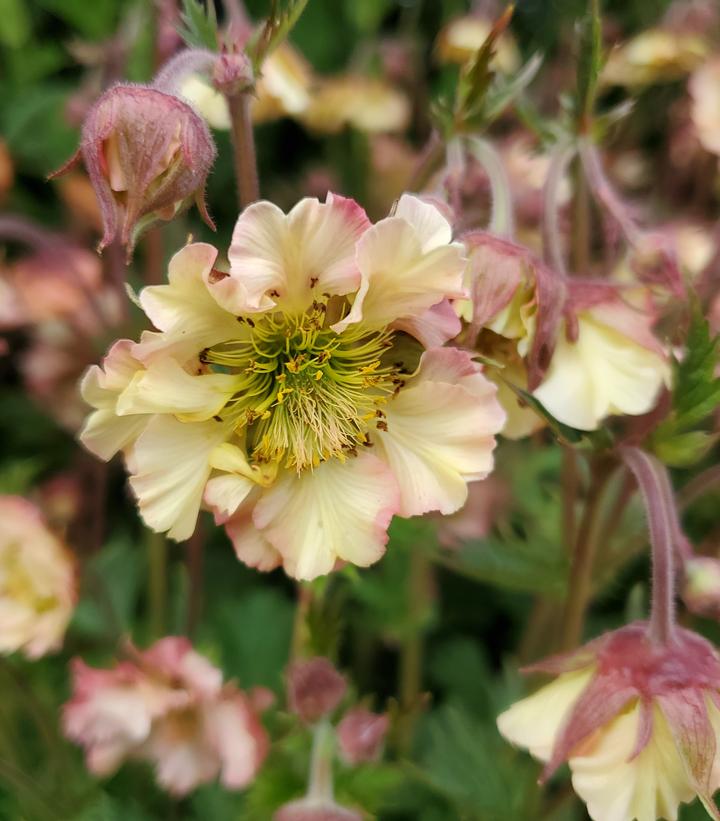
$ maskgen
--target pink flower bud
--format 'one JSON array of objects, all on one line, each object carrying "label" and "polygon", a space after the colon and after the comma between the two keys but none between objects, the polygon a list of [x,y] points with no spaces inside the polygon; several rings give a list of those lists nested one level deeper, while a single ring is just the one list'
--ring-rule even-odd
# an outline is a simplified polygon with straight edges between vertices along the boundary
[{"label": "pink flower bud", "polygon": [[290,666],[287,676],[287,686],[289,707],[306,723],[313,723],[336,709],[346,692],[347,684],[345,677],[341,675],[327,658],[318,657],[305,661],[296,662]]},{"label": "pink flower bud", "polygon": [[80,149],[53,177],[75,166],[81,155],[101,206],[104,230],[99,246],[100,251],[119,236],[122,244],[131,252],[140,233],[156,220],[169,220],[194,200],[205,222],[214,229],[204,202],[204,185],[217,152],[205,122],[188,104],[172,95],[144,86],[116,85],[104,93],[90,110],[83,125]]},{"label": "pink flower bud", "polygon": [[374,713],[361,707],[355,707],[347,712],[340,722],[337,728],[337,735],[341,757],[348,764],[355,765],[365,762],[377,760],[380,755],[382,746],[388,729],[389,719],[387,715]]},{"label": "pink flower bud", "polygon": [[254,79],[252,67],[249,59],[243,52],[237,53],[223,54],[218,58],[213,67],[213,83],[216,89],[226,95],[231,96],[247,90],[253,85]]},{"label": "pink flower bud", "polygon": [[590,816],[601,821],[612,818],[675,818],[679,804],[698,796],[718,816],[711,797],[720,784],[718,737],[720,726],[720,657],[707,640],[689,631],[677,628],[670,643],[664,645],[651,640],[646,622],[637,622],[602,636],[574,652],[533,665],[527,672],[548,672],[559,678],[503,713],[498,720],[499,730],[509,741],[528,748],[531,753],[545,762],[544,781],[565,761],[569,762],[575,790],[587,804]]},{"label": "pink flower bud", "polygon": [[720,560],[714,558],[697,556],[692,558],[685,562],[684,567],[685,580],[682,590],[682,598],[688,609],[697,614],[713,618],[720,618]]}]

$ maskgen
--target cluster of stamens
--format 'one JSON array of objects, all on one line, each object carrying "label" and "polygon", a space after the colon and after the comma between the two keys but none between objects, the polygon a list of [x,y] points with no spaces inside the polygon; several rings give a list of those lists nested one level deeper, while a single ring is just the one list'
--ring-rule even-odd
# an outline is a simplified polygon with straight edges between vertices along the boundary
[{"label": "cluster of stamens", "polygon": [[239,338],[203,351],[200,360],[214,370],[237,375],[237,388],[220,415],[220,419],[233,421],[237,432],[245,434],[248,451],[257,463],[284,461],[285,466],[300,471],[334,457],[343,459],[360,445],[369,445],[368,432],[371,427],[386,429],[382,406],[401,385],[399,364],[386,364],[394,333],[387,330],[370,330],[359,325],[352,325],[339,334],[327,326],[327,301],[315,301],[309,310],[299,316],[277,312],[237,318],[241,326]]}]

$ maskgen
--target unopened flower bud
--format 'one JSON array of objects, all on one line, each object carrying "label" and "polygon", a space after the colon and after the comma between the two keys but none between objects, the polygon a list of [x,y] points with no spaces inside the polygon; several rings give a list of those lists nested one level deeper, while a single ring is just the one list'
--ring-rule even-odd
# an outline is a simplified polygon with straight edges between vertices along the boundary
[{"label": "unopened flower bud", "polygon": [[347,712],[337,727],[337,733],[340,755],[347,764],[354,765],[375,760],[379,758],[390,720],[387,715],[374,713],[361,707],[355,707]]},{"label": "unopened flower bud", "polygon": [[346,679],[336,669],[329,660],[322,656],[305,661],[297,662],[291,665],[288,672],[287,681],[289,707],[307,724],[313,723],[334,711],[344,696],[347,688]]},{"label": "unopened flower bud", "polygon": [[244,53],[222,54],[213,66],[213,83],[216,89],[225,95],[232,96],[248,89],[253,85],[254,79],[252,66],[248,58]]},{"label": "unopened flower bud", "polygon": [[682,598],[688,609],[696,614],[714,618],[720,618],[720,560],[714,558],[696,556],[685,562],[684,567],[685,580],[682,590]]},{"label": "unopened flower bud", "polygon": [[58,175],[74,166],[82,157],[101,207],[104,231],[99,250],[111,243],[118,236],[130,254],[140,233],[156,220],[170,220],[194,200],[205,222],[214,229],[204,202],[204,185],[217,152],[205,122],[189,105],[173,95],[145,86],[116,85],[102,95],[89,112],[83,125],[80,149],[71,160],[52,176]]}]

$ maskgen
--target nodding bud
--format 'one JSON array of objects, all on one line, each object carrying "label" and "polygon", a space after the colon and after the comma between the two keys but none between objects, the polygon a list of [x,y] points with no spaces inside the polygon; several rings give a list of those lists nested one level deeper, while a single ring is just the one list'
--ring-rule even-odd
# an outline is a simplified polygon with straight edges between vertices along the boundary
[{"label": "nodding bud", "polygon": [[385,714],[377,714],[361,707],[355,707],[347,712],[338,725],[337,730],[337,736],[340,754],[343,760],[350,765],[355,765],[365,762],[375,761],[379,758],[388,728],[390,718]]},{"label": "nodding bud", "polygon": [[327,658],[318,657],[305,661],[296,662],[290,666],[287,676],[287,685],[289,709],[299,715],[304,722],[312,724],[334,711],[344,697],[347,687],[346,678],[341,675]]},{"label": "nodding bud", "polygon": [[681,592],[682,598],[687,608],[696,614],[712,618],[720,618],[720,560],[709,557],[695,556],[684,562],[684,581]]},{"label": "nodding bud", "polygon": [[131,85],[116,85],[104,93],[91,108],[83,124],[80,148],[67,164],[50,176],[58,176],[71,168],[82,158],[101,207],[104,232],[98,247],[99,252],[118,237],[130,256],[139,235],[156,220],[170,220],[194,200],[205,222],[214,230],[214,225],[206,210],[204,191],[206,180],[216,155],[215,145],[203,120],[188,104],[174,96],[150,87]]},{"label": "nodding bud", "polygon": [[243,52],[221,54],[213,66],[213,83],[216,89],[227,96],[233,96],[251,88],[254,82],[254,77],[251,62]]}]

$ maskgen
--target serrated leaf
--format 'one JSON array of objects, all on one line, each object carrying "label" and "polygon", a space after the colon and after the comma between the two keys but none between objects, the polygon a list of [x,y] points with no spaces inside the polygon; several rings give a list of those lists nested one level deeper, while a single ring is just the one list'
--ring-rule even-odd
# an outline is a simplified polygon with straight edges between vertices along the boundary
[{"label": "serrated leaf", "polygon": [[259,30],[256,36],[252,37],[246,48],[247,55],[251,58],[256,75],[260,75],[263,62],[289,35],[307,6],[308,0],[285,0],[282,8],[280,0],[272,0],[271,9],[265,23]]},{"label": "serrated leaf", "polygon": [[424,772],[429,782],[452,801],[462,818],[483,820],[496,819],[537,818],[539,792],[536,786],[537,766],[503,742],[493,723],[480,721],[458,705],[448,704],[431,714],[427,722],[425,752],[422,762]]},{"label": "serrated leaf", "polygon": [[205,48],[215,51],[218,46],[218,26],[214,0],[208,0],[204,3],[199,0],[183,0],[183,11],[181,15],[182,24],[179,30],[181,36],[188,46],[198,48]]}]

